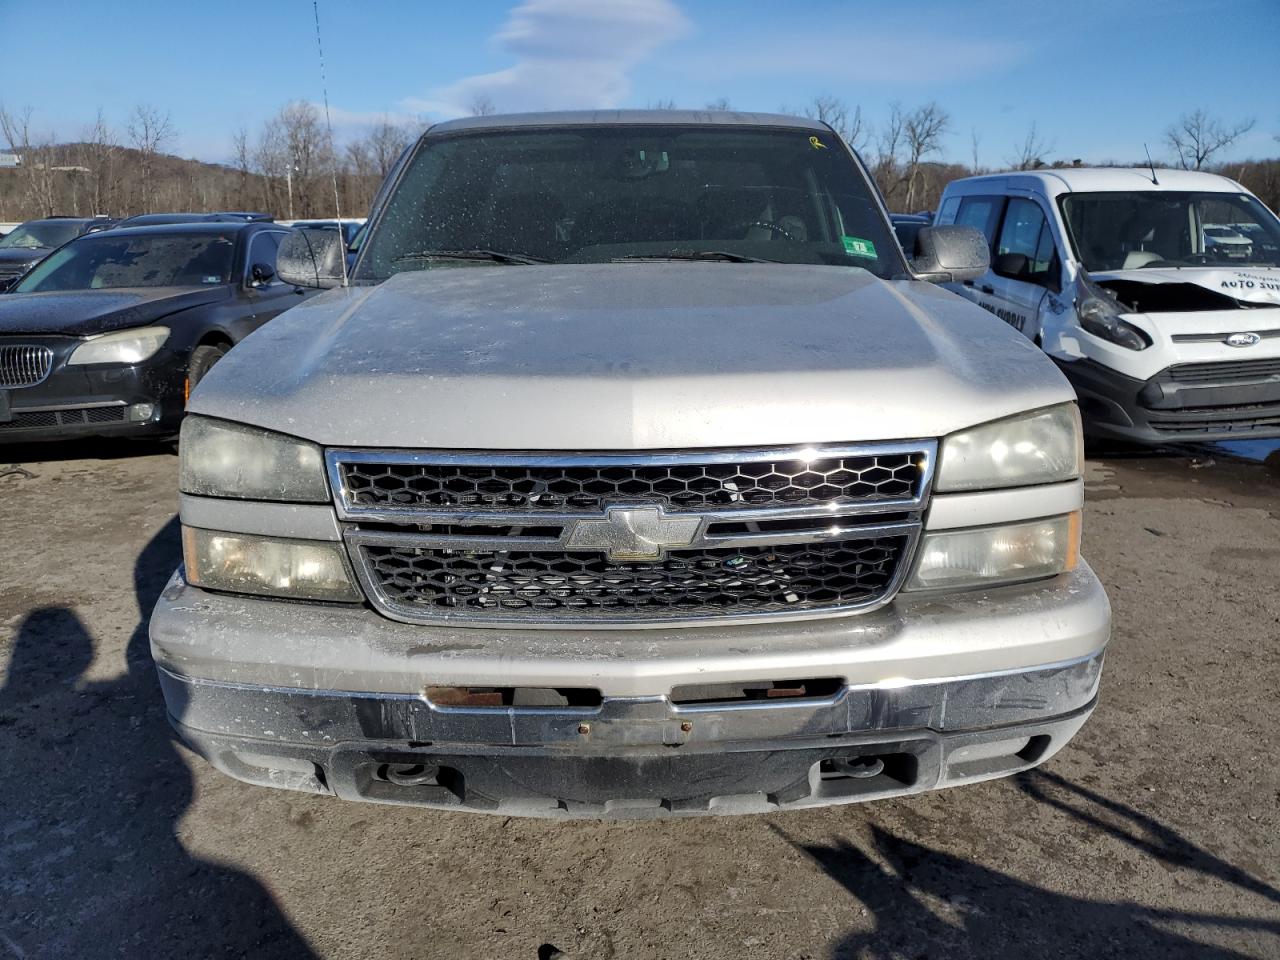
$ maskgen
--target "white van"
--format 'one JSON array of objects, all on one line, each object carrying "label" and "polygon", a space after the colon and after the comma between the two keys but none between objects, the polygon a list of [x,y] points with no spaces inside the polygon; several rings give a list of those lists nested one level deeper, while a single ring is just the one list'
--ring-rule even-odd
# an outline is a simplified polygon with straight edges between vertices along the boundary
[{"label": "white van", "polygon": [[944,192],[935,223],[968,225],[980,229],[990,241],[993,265],[985,276],[951,288],[1009,322],[1054,358],[1076,389],[1091,437],[1156,442],[1280,436],[1280,219],[1234,180],[1207,173],[1169,170],[1076,168],[966,178],[951,183]]}]

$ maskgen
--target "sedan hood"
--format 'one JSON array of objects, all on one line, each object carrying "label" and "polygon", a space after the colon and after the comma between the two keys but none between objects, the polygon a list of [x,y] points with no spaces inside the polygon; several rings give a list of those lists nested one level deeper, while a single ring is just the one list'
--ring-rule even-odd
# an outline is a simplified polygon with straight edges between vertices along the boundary
[{"label": "sedan hood", "polygon": [[253,334],[206,377],[191,398],[190,410],[302,436],[326,445],[487,450],[594,450],[667,449],[930,437],[1075,396],[1066,381],[1036,347],[986,312],[935,286],[915,281],[884,282],[857,268],[754,264],[645,263],[556,266],[488,266],[440,268],[394,276],[379,286],[335,290],[296,307]]},{"label": "sedan hood", "polygon": [[[15,266],[20,266],[40,260],[50,252],[51,248],[37,247],[13,247],[9,248],[0,248],[0,272],[7,273]],[[8,270],[1,269],[8,266]]]},{"label": "sedan hood", "polygon": [[229,287],[221,285],[195,288],[131,288],[0,295],[0,334],[55,334],[85,336],[148,325],[176,312],[220,300],[229,296]]}]

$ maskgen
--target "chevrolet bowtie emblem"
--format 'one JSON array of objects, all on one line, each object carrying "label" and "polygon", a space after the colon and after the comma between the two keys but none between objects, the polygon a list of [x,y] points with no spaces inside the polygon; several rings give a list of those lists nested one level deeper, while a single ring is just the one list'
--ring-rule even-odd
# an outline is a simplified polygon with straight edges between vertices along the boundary
[{"label": "chevrolet bowtie emblem", "polygon": [[661,559],[667,549],[690,546],[698,536],[703,520],[699,517],[670,517],[659,507],[606,507],[604,519],[582,519],[575,521],[566,543],[567,547],[603,550],[612,561],[644,561]]}]

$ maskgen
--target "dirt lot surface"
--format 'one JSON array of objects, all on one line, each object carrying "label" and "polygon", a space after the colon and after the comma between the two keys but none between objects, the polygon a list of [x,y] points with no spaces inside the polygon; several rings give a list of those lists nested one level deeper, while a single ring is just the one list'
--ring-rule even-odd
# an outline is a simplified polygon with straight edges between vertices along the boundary
[{"label": "dirt lot surface", "polygon": [[904,800],[766,817],[619,823],[548,823],[365,805],[249,787],[221,775],[172,740],[146,646],[145,618],[178,557],[174,456],[166,450],[85,446],[0,452],[0,957],[309,957],[569,958],[858,958],[1280,957],[1280,475],[1275,468],[1199,451],[1091,459],[1085,551],[1109,589],[1116,617],[1100,708],[1076,740],[1044,768],[1017,778]]}]

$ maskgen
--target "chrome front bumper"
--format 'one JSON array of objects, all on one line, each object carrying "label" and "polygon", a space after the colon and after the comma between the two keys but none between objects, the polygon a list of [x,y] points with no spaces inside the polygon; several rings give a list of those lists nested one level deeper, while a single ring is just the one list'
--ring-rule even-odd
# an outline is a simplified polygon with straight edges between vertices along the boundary
[{"label": "chrome front bumper", "polygon": [[[823,805],[911,793],[1018,772],[1049,758],[1082,726],[1095,704],[1110,619],[1105,597],[1088,567],[1054,581],[944,599],[900,598],[890,608],[861,616],[732,630],[655,632],[653,637],[519,635],[474,629],[451,633],[389,622],[368,611],[208,595],[175,578],[158,605],[152,624],[153,648],[172,721],[183,738],[221,770],[246,781],[365,800],[531,816],[649,816],[750,812]],[[428,701],[424,687],[439,684],[596,687],[603,699],[593,707],[443,707]],[[840,677],[843,683],[830,697],[679,705],[669,695],[677,685],[766,678]]]}]

